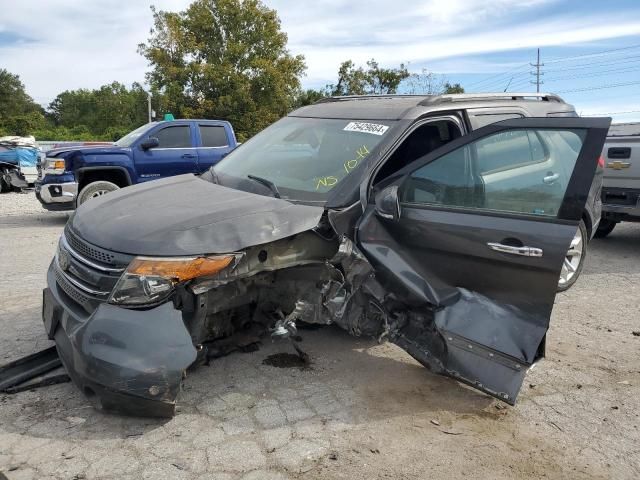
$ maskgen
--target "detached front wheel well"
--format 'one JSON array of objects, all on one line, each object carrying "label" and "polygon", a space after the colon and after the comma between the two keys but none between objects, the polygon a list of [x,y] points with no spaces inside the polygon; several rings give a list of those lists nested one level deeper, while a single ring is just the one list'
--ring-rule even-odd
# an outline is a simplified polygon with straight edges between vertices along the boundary
[{"label": "detached front wheel well", "polygon": [[106,181],[114,184],[121,188],[128,186],[131,184],[129,177],[125,170],[117,168],[108,169],[84,170],[80,170],[77,175],[78,181],[78,191],[80,191],[89,184],[98,181]]}]

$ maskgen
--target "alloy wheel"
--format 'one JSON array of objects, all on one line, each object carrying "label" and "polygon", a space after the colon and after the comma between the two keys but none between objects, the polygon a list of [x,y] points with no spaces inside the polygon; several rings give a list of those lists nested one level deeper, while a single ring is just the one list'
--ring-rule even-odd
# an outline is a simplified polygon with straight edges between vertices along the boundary
[{"label": "alloy wheel", "polygon": [[578,228],[565,257],[562,268],[559,281],[559,286],[565,285],[571,281],[578,271],[584,251],[584,240],[582,232],[582,229]]}]

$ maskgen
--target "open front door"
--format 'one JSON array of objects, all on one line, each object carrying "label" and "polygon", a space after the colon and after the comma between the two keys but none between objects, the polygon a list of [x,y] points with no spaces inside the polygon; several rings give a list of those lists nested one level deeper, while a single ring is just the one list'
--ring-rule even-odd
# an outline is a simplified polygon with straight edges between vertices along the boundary
[{"label": "open front door", "polygon": [[544,344],[561,269],[581,217],[610,122],[608,118],[524,118],[508,120],[487,126],[458,139],[415,161],[373,188],[364,214],[357,229],[357,243],[376,270],[377,278],[407,306],[407,315],[397,315],[391,327],[391,339],[432,370],[455,378],[510,403],[514,403],[528,367],[544,355]]}]

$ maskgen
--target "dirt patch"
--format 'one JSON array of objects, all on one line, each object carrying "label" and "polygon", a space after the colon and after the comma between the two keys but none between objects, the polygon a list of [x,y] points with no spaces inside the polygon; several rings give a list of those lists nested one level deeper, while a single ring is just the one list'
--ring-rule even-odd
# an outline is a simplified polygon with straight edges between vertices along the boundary
[{"label": "dirt patch", "polygon": [[263,361],[263,364],[278,368],[289,368],[310,369],[310,362],[302,358],[298,355],[289,353],[278,353],[267,356]]}]

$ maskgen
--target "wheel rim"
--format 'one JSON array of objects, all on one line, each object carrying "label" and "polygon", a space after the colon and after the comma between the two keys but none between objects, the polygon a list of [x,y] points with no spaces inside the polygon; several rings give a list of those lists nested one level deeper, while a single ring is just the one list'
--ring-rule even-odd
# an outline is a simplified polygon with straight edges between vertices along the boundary
[{"label": "wheel rim", "polygon": [[109,190],[98,190],[94,192],[93,192],[89,198],[96,198],[106,194],[110,192]]},{"label": "wheel rim", "polygon": [[559,281],[560,286],[565,285],[571,281],[575,276],[578,270],[584,251],[584,240],[582,235],[582,231],[579,227],[572,241],[564,260]]}]

